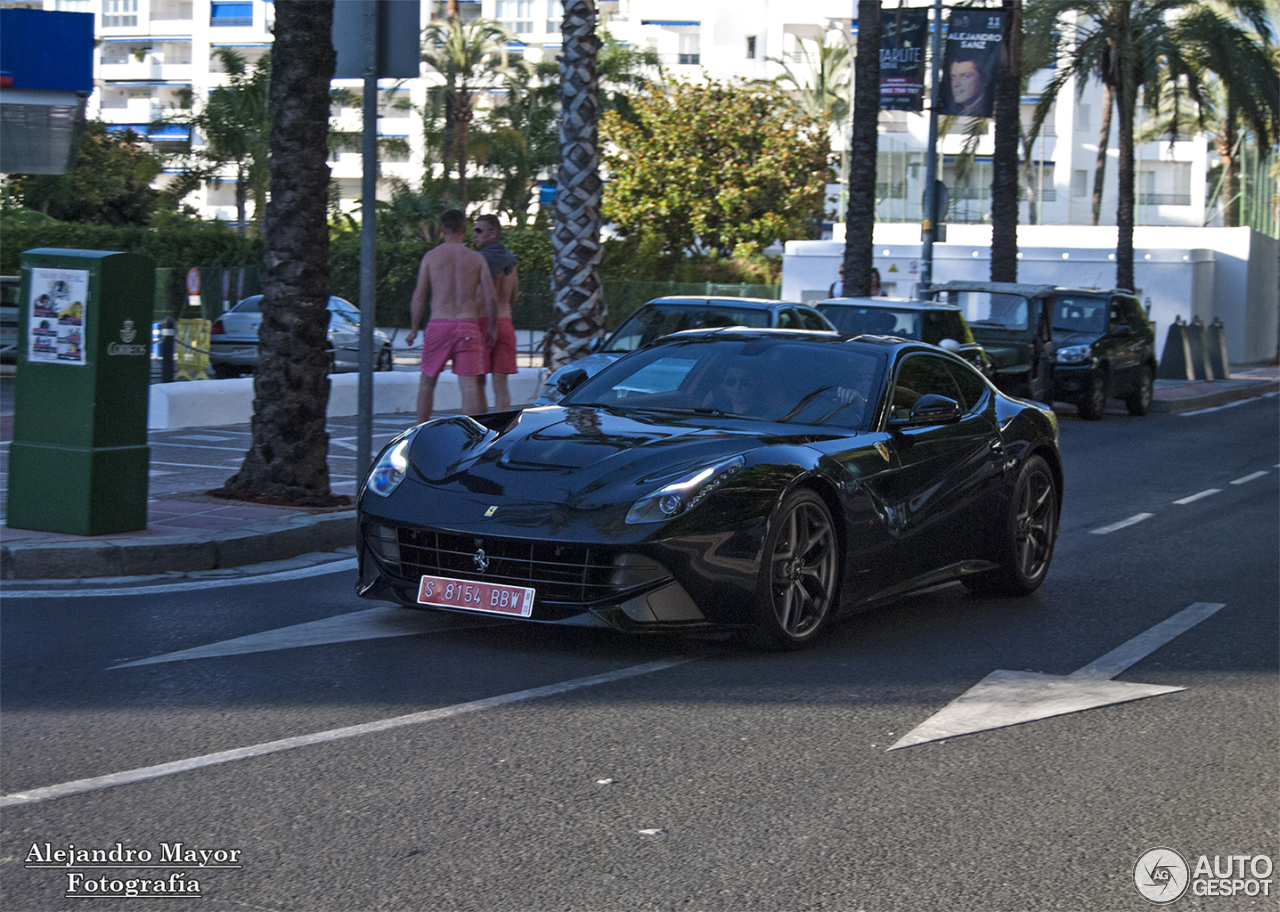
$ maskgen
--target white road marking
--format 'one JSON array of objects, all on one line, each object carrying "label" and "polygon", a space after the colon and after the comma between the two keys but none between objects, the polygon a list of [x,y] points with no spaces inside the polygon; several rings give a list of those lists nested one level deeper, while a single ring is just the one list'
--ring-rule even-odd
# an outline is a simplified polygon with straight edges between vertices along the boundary
[{"label": "white road marking", "polygon": [[1110,525],[1091,530],[1091,534],[1100,535],[1107,534],[1136,524],[1144,520],[1153,516],[1154,514],[1144,512],[1135,515]]},{"label": "white road marking", "polygon": [[246,574],[242,576],[196,579],[178,583],[112,588],[78,588],[26,590],[12,588],[17,581],[9,581],[5,584],[4,599],[28,599],[130,596],[184,592],[196,589],[207,589],[241,585],[294,580],[358,569],[358,561],[353,557],[313,566],[256,575]]},{"label": "white road marking", "polygon": [[[199,441],[206,442],[225,443],[230,442],[233,438],[225,436],[203,435],[184,435],[171,437],[168,440]],[[164,443],[164,441],[157,441],[154,443]]]},{"label": "white road marking", "polygon": [[1234,401],[1223,405],[1178,413],[1183,416],[1191,416],[1214,412],[1234,407],[1252,402],[1260,398],[1273,398],[1280,394],[1280,392],[1275,391],[1271,391],[1258,396]]},{"label": "white road marking", "polygon": [[1225,604],[1198,602],[1065,677],[1027,672],[996,670],[943,709],[897,741],[890,750],[1148,697],[1186,690],[1182,687],[1120,682],[1111,679],[1176,637],[1220,610]]},{"label": "white road marking", "polygon": [[24,806],[58,798],[159,778],[220,764],[253,758],[302,747],[331,742],[439,720],[532,699],[556,695],[653,673],[693,661],[702,656],[687,656],[628,667],[605,673],[422,712],[268,742],[147,767],[18,792],[0,797],[0,808]]},{"label": "white road marking", "polygon": [[1258,471],[1229,482],[1233,485],[1241,485],[1269,475],[1270,473],[1263,471]]},{"label": "white road marking", "polygon": [[503,620],[381,606],[374,608],[245,636],[215,643],[111,666],[110,670],[178,661],[272,651],[361,640],[404,636],[513,623]]},{"label": "white road marking", "polygon": [[1185,505],[1215,494],[1221,492],[1221,489],[1211,488],[1197,493],[1193,495],[1174,501],[1176,505]]},{"label": "white road marking", "polygon": [[357,450],[356,439],[355,437],[341,438],[330,437],[329,442],[332,445],[336,445],[353,451]]}]

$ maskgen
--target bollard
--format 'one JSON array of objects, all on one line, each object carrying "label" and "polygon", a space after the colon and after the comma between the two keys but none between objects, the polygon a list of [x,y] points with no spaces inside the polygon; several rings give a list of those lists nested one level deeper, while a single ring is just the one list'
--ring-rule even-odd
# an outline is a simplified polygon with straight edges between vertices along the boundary
[{"label": "bollard", "polygon": [[1158,368],[1157,375],[1158,379],[1184,380],[1192,380],[1196,379],[1192,363],[1192,355],[1186,325],[1179,314],[1170,326]]},{"label": "bollard", "polygon": [[1191,366],[1193,373],[1193,379],[1202,380],[1214,380],[1215,376],[1209,364],[1205,347],[1205,338],[1204,325],[1199,316],[1194,316],[1187,328],[1187,335],[1191,356]]},{"label": "bollard", "polygon": [[174,381],[175,363],[175,322],[173,316],[167,316],[162,323],[161,334],[161,383],[170,383]]},{"label": "bollard", "polygon": [[1213,321],[1205,330],[1205,351],[1208,362],[1216,378],[1221,379],[1229,379],[1230,375],[1229,366],[1229,360],[1226,346],[1224,326],[1220,318],[1215,317]]}]

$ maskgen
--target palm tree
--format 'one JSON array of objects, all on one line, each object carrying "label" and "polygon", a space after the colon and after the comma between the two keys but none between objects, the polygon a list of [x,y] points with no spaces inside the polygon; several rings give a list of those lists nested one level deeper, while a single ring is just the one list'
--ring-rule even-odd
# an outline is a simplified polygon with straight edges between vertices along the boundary
[{"label": "palm tree", "polygon": [[1019,145],[1021,129],[1020,108],[1022,80],[1022,5],[1021,0],[1004,0],[1004,23],[1001,52],[1001,64],[996,91],[991,213],[992,223],[992,240],[990,258],[990,281],[1017,281],[1017,235],[1019,204]]},{"label": "palm tree", "polygon": [[242,499],[325,505],[336,502],[329,488],[325,423],[329,391],[327,341],[329,284],[327,206],[329,85],[336,65],[331,39],[333,0],[292,0],[276,8],[270,98],[273,121],[270,139],[271,192],[265,219],[265,276],[259,364],[255,376],[251,447],[241,467],[218,493]]},{"label": "palm tree", "polygon": [[600,241],[602,185],[599,173],[598,127],[599,114],[597,61],[601,43],[596,34],[596,12],[594,0],[565,0],[562,30],[560,155],[555,214],[553,284],[555,293],[552,321],[548,329],[548,366],[554,369],[588,354],[592,341],[604,331],[604,312],[600,271],[603,248]]},{"label": "palm tree", "polygon": [[422,60],[442,76],[445,108],[444,151],[443,159],[447,178],[451,163],[456,161],[458,177],[458,200],[464,212],[469,201],[467,178],[469,129],[474,117],[474,101],[478,93],[499,86],[505,69],[504,46],[510,35],[495,21],[478,19],[466,24],[457,15],[451,15],[443,22],[434,22],[425,29],[423,35]]},{"label": "palm tree", "polygon": [[216,48],[214,52],[228,75],[228,85],[216,87],[200,102],[189,88],[179,92],[179,102],[185,111],[169,114],[161,123],[186,125],[203,138],[205,146],[182,153],[185,167],[166,190],[177,202],[205,181],[214,180],[228,164],[235,169],[235,191],[238,231],[245,234],[248,196],[252,193],[254,201],[253,229],[259,230],[264,215],[269,177],[269,140],[272,123],[269,96],[271,76],[271,55],[264,55],[251,70],[242,56],[230,48]]},{"label": "palm tree", "polygon": [[844,268],[846,294],[865,295],[870,294],[875,212],[875,196],[878,144],[878,117],[880,94],[879,60],[881,37],[881,0],[859,0],[857,51],[855,62],[854,97]]},{"label": "palm tree", "polygon": [[[843,36],[839,43],[831,44],[821,40],[814,40],[814,53],[808,56],[811,62],[809,73],[799,75],[785,59],[769,57],[765,59],[783,66],[783,72],[772,81],[777,84],[790,87],[797,106],[805,113],[813,117],[826,119],[842,124],[850,111],[850,87],[852,76],[853,50]],[[802,38],[799,43],[803,51],[804,45]]]},{"label": "palm tree", "polygon": [[[1056,32],[1058,69],[1038,102],[1032,133],[1036,133],[1058,92],[1073,79],[1080,93],[1090,79],[1097,79],[1113,93],[1119,129],[1116,283],[1121,288],[1134,288],[1133,235],[1135,220],[1135,124],[1139,95],[1148,110],[1158,110],[1162,98],[1182,93],[1198,105],[1204,100],[1203,73],[1196,66],[1188,45],[1193,39],[1239,49],[1250,43],[1244,29],[1222,17],[1205,17],[1200,0],[1038,0],[1027,10],[1028,30],[1045,36]],[[1257,75],[1251,67],[1236,67],[1233,61],[1222,60],[1219,78],[1243,99],[1251,93],[1247,80]],[[1260,35],[1267,27],[1265,6],[1249,0],[1221,0],[1222,4],[1254,25]]]}]

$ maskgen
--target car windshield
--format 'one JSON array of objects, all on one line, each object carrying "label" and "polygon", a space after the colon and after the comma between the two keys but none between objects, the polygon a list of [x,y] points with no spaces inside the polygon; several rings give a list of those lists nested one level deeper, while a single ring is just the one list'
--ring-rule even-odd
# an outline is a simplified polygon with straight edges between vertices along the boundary
[{"label": "car windshield", "polygon": [[1094,334],[1101,334],[1106,331],[1110,303],[1106,297],[1090,295],[1059,294],[1053,307],[1053,329]]},{"label": "car windshield", "polygon": [[696,305],[658,302],[645,305],[626,320],[601,349],[610,352],[631,352],[659,338],[684,330],[711,327],[743,326],[755,328],[769,327],[769,314],[767,310],[736,307],[731,305],[701,304]]},{"label": "car windshield", "polygon": [[823,305],[819,309],[842,333],[853,334],[889,335],[916,340],[922,340],[922,324],[920,311],[898,310],[885,307],[870,307],[847,305]]},{"label": "car windshield", "polygon": [[947,298],[948,302],[959,306],[968,322],[974,324],[999,327],[1010,330],[1024,330],[1028,328],[1031,309],[1027,298],[1017,294],[987,292],[983,291],[949,292]]},{"label": "car windshield", "polygon": [[561,405],[607,407],[639,411],[650,410],[716,416],[727,415],[787,423],[865,429],[873,416],[880,389],[885,357],[841,346],[807,343],[803,341],[736,337],[724,339],[692,339],[663,344],[619,360],[585,382],[562,400]]}]

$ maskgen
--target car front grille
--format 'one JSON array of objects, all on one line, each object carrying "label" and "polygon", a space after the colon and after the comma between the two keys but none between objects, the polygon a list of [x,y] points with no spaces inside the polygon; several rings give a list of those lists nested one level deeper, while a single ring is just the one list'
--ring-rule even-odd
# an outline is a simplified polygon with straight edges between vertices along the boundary
[{"label": "car front grille", "polygon": [[[513,585],[535,587],[540,602],[569,605],[591,604],[605,600],[631,582],[614,564],[612,551],[590,546],[534,540],[512,539],[400,528],[398,537],[401,572],[406,580],[415,581],[424,574]],[[479,568],[481,550],[486,567],[482,572]]]}]

